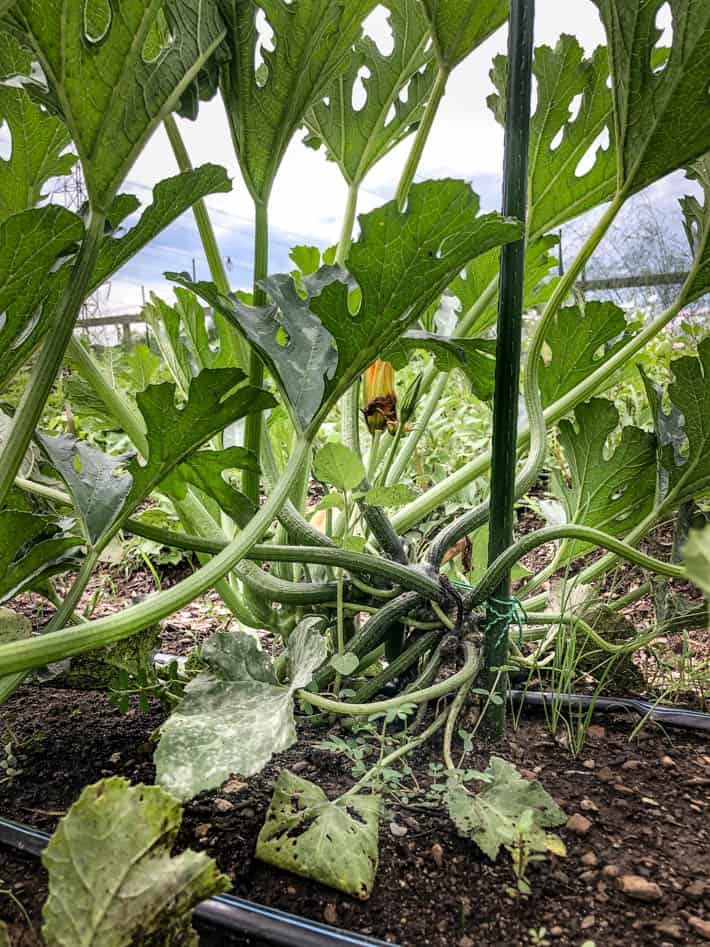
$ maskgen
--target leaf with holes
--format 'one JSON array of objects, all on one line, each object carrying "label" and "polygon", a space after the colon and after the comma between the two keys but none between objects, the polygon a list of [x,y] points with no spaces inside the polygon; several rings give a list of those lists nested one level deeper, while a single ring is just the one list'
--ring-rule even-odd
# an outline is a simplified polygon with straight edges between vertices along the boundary
[{"label": "leaf with holes", "polygon": [[316,881],[364,900],[371,894],[378,865],[378,834],[382,805],[381,798],[374,794],[354,794],[330,801],[319,786],[283,769],[279,775],[265,821],[257,840],[256,857],[266,863]]},{"label": "leaf with holes", "polygon": [[328,658],[326,642],[320,631],[321,619],[307,617],[290,636],[288,643],[288,684],[279,684],[269,659],[260,649],[256,638],[246,633],[218,633],[204,646],[202,657],[209,669],[188,683],[183,701],[161,728],[160,742],[155,754],[158,782],[179,799],[187,800],[204,790],[217,787],[233,773],[249,776],[261,771],[274,754],[288,749],[296,740],[293,704],[295,691],[310,684],[314,671]]},{"label": "leaf with holes", "polygon": [[704,197],[703,205],[695,196],[685,196],[680,202],[683,210],[685,229],[694,259],[694,276],[684,291],[686,303],[695,300],[710,292],[710,153],[697,161],[688,169],[687,177],[701,185]]},{"label": "leaf with holes", "polygon": [[435,49],[442,68],[449,72],[501,26],[508,18],[508,0],[423,0],[423,4],[428,16]]},{"label": "leaf with holes", "polygon": [[360,217],[361,235],[352,246],[347,262],[348,271],[336,265],[321,267],[314,275],[303,277],[299,287],[291,276],[282,275],[268,278],[262,284],[274,302],[274,306],[248,307],[235,296],[224,296],[210,283],[193,284],[184,274],[167,274],[171,278],[191,288],[211,305],[224,313],[243,332],[279,381],[295,423],[304,429],[325,412],[366,368],[438,299],[457,273],[475,256],[520,237],[521,225],[496,213],[478,215],[479,199],[466,182],[447,179],[415,184],[410,191],[407,209],[401,213],[394,201]]},{"label": "leaf with holes", "polygon": [[75,947],[79,944],[121,947],[130,943],[159,943],[168,947],[194,947],[199,941],[190,924],[191,909],[206,898],[229,889],[229,880],[218,872],[215,862],[205,854],[189,850],[171,855],[183,819],[178,802],[157,786],[132,785],[121,777],[111,777],[86,788],[59,823],[41,857],[49,876],[49,895],[43,910],[43,938],[48,947]]},{"label": "leaf with holes", "polygon": [[[710,91],[708,57],[710,46],[710,5],[704,0],[669,0],[664,4],[657,0],[592,0],[599,10],[607,36],[614,103],[615,139],[619,185],[629,192],[638,190],[700,157],[710,149]],[[672,16],[672,41],[668,55],[656,62],[662,31],[655,26],[660,7],[668,9]]]},{"label": "leaf with holes", "polygon": [[119,517],[132,486],[132,479],[125,471],[127,462],[133,457],[133,453],[111,456],[83,441],[67,435],[50,436],[38,432],[37,439],[52,466],[56,469],[69,491],[81,516],[88,540],[94,546]]},{"label": "leaf with holes", "polygon": [[[22,88],[2,83],[0,87],[0,126],[5,125],[10,137],[10,153],[8,158],[0,158],[0,222],[11,215],[35,207],[46,195],[42,191],[49,179],[66,175],[70,172],[77,158],[67,151],[71,138],[67,128],[61,120],[41,109]],[[31,70],[31,58],[8,33],[0,32],[0,72],[4,79],[19,75],[28,76]]]},{"label": "leaf with holes", "polygon": [[[619,426],[619,412],[611,401],[594,399],[577,407],[575,411],[576,426],[568,419],[559,424],[559,438],[570,473],[569,486],[560,472],[555,475],[556,492],[565,505],[568,522],[597,528],[615,536],[624,536],[643,520],[653,507],[655,494],[655,465],[656,443],[653,435],[634,426],[624,426],[614,450],[607,454],[606,442]],[[560,550],[560,565],[568,562],[589,549],[589,543],[564,541]]]},{"label": "leaf with holes", "polygon": [[682,449],[682,455],[678,457],[678,448],[666,448],[663,461],[670,472],[670,488],[668,500],[673,502],[674,507],[687,500],[699,500],[710,496],[710,338],[705,338],[699,344],[697,357],[686,356],[670,362],[674,380],[669,386],[668,393],[672,406],[683,415],[685,437],[687,442]]},{"label": "leaf with holes", "polygon": [[35,587],[51,575],[75,567],[78,554],[85,540],[73,533],[73,520],[57,520],[27,511],[5,509],[0,512],[0,603],[4,602],[23,591]]},{"label": "leaf with holes", "polygon": [[[604,135],[614,135],[612,98],[607,83],[609,72],[607,49],[599,48],[587,59],[576,37],[563,34],[554,49],[544,45],[535,50],[533,67],[538,89],[537,107],[531,119],[530,138],[528,232],[533,239],[613,197],[618,182],[615,149],[600,142]],[[491,77],[498,91],[489,97],[488,104],[502,123],[504,116],[505,86],[507,75],[507,57],[501,56],[495,58]],[[579,166],[588,159],[589,166],[583,173]]]},{"label": "leaf with holes", "polygon": [[710,598],[710,527],[705,529],[691,531],[689,538],[683,550],[683,561],[688,573],[690,580]]},{"label": "leaf with holes", "polygon": [[533,827],[540,829],[562,825],[566,820],[566,815],[538,781],[524,780],[513,765],[493,755],[486,771],[475,774],[475,778],[484,783],[484,788],[475,795],[468,790],[456,772],[449,777],[445,799],[449,814],[460,835],[470,838],[476,843],[483,853],[493,860],[497,857],[501,846],[509,847],[514,840],[518,823],[524,812],[530,811]]},{"label": "leaf with holes", "polygon": [[560,309],[550,324],[545,340],[545,352],[540,361],[540,387],[543,404],[548,406],[566,394],[614,355],[630,338],[624,311],[611,302],[591,301]]},{"label": "leaf with holes", "polygon": [[[371,37],[366,36],[358,41],[350,54],[345,70],[333,83],[326,96],[319,98],[306,114],[306,125],[310,133],[304,142],[315,149],[324,144],[329,159],[336,162],[348,183],[359,184],[374,165],[418,126],[434,83],[436,68],[429,45],[428,23],[419,0],[389,0],[384,6],[388,13],[387,21],[392,35],[393,49],[385,55]],[[356,101],[359,81],[364,95],[364,102]]]},{"label": "leaf with holes", "polygon": [[[227,41],[232,58],[222,73],[221,89],[245,182],[256,201],[266,201],[286,149],[311,105],[326,93],[344,65],[354,43],[360,38],[362,21],[376,5],[377,0],[294,0],[287,5],[280,0],[260,0],[253,2],[226,0],[221,7],[227,26]],[[261,13],[272,32],[270,41],[261,39],[258,18]]]},{"label": "leaf with holes", "polygon": [[[176,0],[146,3],[141,0],[121,0],[117,3],[69,0],[17,0],[8,21],[39,63],[49,84],[46,94],[36,81],[27,88],[50,104],[70,128],[81,162],[91,206],[108,214],[115,195],[154,130],[173,109],[181,95],[224,37],[224,26],[214,0]],[[165,23],[165,43],[156,46],[149,43],[160,18]]]},{"label": "leaf with holes", "polygon": [[[458,301],[457,311],[461,318],[466,317],[479,302],[480,298],[491,284],[495,284],[495,292],[488,304],[483,307],[469,327],[467,335],[474,336],[483,334],[496,324],[498,307],[498,283],[500,252],[497,248],[474,259],[456,277],[449,287],[449,291]],[[559,245],[559,237],[550,235],[528,243],[526,250],[524,296],[524,309],[529,310],[542,307],[553,291],[558,281],[556,277],[559,266],[558,255],[548,252]]]},{"label": "leaf with holes", "polygon": [[421,350],[427,351],[433,355],[435,364],[439,371],[449,372],[458,367],[464,372],[471,385],[472,392],[482,400],[490,400],[493,396],[495,380],[495,363],[496,341],[487,339],[463,339],[441,336],[419,330],[410,330],[398,339],[383,355],[397,369],[404,368],[413,352]]},{"label": "leaf with holes", "polygon": [[218,504],[221,510],[229,516],[240,527],[245,527],[257,510],[252,501],[225,479],[225,473],[232,470],[244,470],[259,471],[259,466],[255,456],[252,452],[241,447],[232,447],[222,450],[201,450],[194,453],[171,474],[161,485],[161,489],[176,496],[180,500],[185,499],[188,484],[195,487]]},{"label": "leaf with holes", "polygon": [[0,390],[11,379],[24,360],[27,341],[46,311],[51,311],[61,295],[62,288],[60,276],[55,270],[58,259],[74,252],[84,233],[84,227],[78,216],[59,206],[48,206],[13,215],[0,223],[0,348],[2,355],[0,362]]},{"label": "leaf with holes", "polygon": [[[144,419],[149,447],[149,455],[143,467],[135,458],[127,468],[133,482],[125,510],[131,510],[177,467],[187,461],[195,450],[232,423],[251,414],[273,407],[277,403],[267,391],[243,384],[246,375],[239,369],[217,369],[204,371],[190,382],[186,404],[180,409],[176,404],[176,386],[166,382],[138,393],[136,400]],[[187,476],[198,476],[193,470]]]}]

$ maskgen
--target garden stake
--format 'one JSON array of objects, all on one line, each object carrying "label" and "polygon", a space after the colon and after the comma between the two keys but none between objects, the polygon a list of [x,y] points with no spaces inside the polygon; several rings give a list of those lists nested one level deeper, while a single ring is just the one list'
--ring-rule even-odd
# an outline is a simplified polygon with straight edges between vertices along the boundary
[{"label": "garden stake", "polygon": [[[517,427],[525,263],[525,238],[502,248],[501,259],[492,449],[489,565],[513,543],[513,510],[515,486]],[[509,26],[509,72],[506,96],[503,214],[525,221],[527,212],[529,129],[530,122],[534,9],[534,0],[511,0]],[[484,675],[489,688],[496,678],[496,668],[506,665],[508,649],[507,631],[512,611],[489,604],[484,652]],[[490,702],[484,725],[490,736],[498,739],[502,736],[505,720],[505,701],[498,703]],[[491,597],[491,602],[508,602],[511,597],[511,576],[506,572]],[[504,674],[500,679],[501,690],[505,691],[507,679]]]}]

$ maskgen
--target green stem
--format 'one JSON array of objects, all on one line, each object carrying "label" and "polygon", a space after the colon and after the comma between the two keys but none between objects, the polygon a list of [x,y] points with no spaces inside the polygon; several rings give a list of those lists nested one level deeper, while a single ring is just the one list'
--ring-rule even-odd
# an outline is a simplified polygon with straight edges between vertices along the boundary
[{"label": "green stem", "polygon": [[[255,235],[253,287],[253,306],[263,306],[267,303],[266,293],[259,284],[268,274],[269,229],[268,222],[268,204],[255,201]],[[253,452],[257,458],[260,454],[263,420],[261,411],[247,416],[245,424],[245,447]],[[243,476],[243,492],[258,506],[260,496],[260,473],[247,470]],[[260,388],[264,380],[264,366],[257,353],[252,349],[249,358],[249,384]]]},{"label": "green stem", "polygon": [[359,191],[359,182],[354,182],[349,185],[345,211],[343,218],[342,226],[336,254],[335,262],[342,267],[345,267],[352,243],[352,238],[357,206]]},{"label": "green stem", "polygon": [[410,189],[421,160],[422,155],[440,105],[444,95],[448,78],[448,71],[440,65],[434,85],[423,116],[418,129],[397,189],[396,198],[400,211],[405,209]]},{"label": "green stem", "polygon": [[453,761],[452,752],[452,748],[454,729],[463,708],[468,697],[470,690],[471,682],[467,681],[458,691],[448,711],[443,744],[443,756],[445,764],[448,770],[453,770],[457,768]]},{"label": "green stem", "polygon": [[0,646],[0,674],[10,674],[44,665],[122,640],[159,621],[188,604],[211,588],[249,553],[269,526],[288,495],[310,443],[303,439],[298,441],[282,477],[264,504],[244,529],[221,553],[200,569],[173,587],[117,614],[89,622],[82,626],[68,629],[25,641],[15,642]]},{"label": "green stem", "polygon": [[68,284],[45,339],[41,350],[14,417],[0,457],[0,509],[4,504],[8,493],[13,485],[57,377],[79,313],[90,285],[92,275],[104,234],[105,215],[92,210],[82,244],[71,273]]}]

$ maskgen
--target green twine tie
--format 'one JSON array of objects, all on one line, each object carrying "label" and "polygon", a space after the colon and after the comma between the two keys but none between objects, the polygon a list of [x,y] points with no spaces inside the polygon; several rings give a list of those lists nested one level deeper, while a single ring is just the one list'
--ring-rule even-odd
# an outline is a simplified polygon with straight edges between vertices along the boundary
[{"label": "green twine tie", "polygon": [[488,599],[488,610],[493,616],[487,625],[487,629],[500,622],[503,626],[495,647],[500,645],[512,626],[516,626],[518,630],[518,644],[522,646],[524,625],[528,623],[528,616],[524,607],[518,598],[514,596],[510,599],[499,599],[492,597]]}]

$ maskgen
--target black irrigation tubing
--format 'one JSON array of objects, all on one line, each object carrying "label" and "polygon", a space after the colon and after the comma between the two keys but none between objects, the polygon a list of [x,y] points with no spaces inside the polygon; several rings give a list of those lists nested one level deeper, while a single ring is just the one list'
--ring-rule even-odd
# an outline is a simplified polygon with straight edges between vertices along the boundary
[{"label": "black irrigation tubing", "polygon": [[[262,943],[284,947],[393,947],[380,940],[346,931],[230,895],[220,895],[203,902],[193,910],[193,919],[200,933],[200,947],[223,947],[229,943],[238,944],[232,936],[256,938]],[[0,844],[27,855],[40,857],[49,840],[49,835],[34,828],[0,817]]]}]

